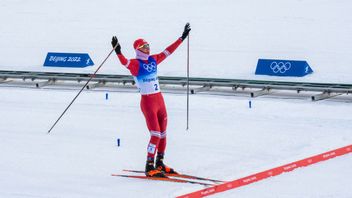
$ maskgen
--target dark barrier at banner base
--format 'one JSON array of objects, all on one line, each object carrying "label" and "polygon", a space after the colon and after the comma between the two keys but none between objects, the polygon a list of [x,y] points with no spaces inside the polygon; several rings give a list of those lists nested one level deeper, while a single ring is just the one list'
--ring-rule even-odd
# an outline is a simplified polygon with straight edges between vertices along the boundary
[{"label": "dark barrier at banner base", "polygon": [[261,75],[282,76],[293,76],[300,77],[304,76],[313,72],[313,71],[306,61],[294,60],[286,60],[264,59],[259,59],[257,65],[257,67],[255,73],[257,75]]},{"label": "dark barrier at banner base", "polygon": [[60,53],[48,52],[43,66],[56,67],[68,67],[81,68],[94,65],[94,63],[91,59],[87,53]]}]

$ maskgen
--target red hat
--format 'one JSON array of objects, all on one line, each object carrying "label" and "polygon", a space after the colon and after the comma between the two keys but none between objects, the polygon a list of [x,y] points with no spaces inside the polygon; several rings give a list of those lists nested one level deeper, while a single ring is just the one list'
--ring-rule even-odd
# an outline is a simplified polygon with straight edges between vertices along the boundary
[{"label": "red hat", "polygon": [[136,40],[135,41],[133,45],[134,49],[137,49],[141,46],[145,44],[148,44],[148,42],[141,38]]}]

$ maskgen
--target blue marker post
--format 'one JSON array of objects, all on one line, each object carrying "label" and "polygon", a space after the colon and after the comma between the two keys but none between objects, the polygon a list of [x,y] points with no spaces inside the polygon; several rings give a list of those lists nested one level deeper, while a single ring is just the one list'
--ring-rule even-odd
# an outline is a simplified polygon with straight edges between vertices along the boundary
[{"label": "blue marker post", "polygon": [[250,99],[249,102],[249,108],[252,108],[252,103]]},{"label": "blue marker post", "polygon": [[117,146],[120,147],[120,140],[121,139],[117,138]]},{"label": "blue marker post", "polygon": [[105,99],[108,100],[108,93],[105,94]]}]

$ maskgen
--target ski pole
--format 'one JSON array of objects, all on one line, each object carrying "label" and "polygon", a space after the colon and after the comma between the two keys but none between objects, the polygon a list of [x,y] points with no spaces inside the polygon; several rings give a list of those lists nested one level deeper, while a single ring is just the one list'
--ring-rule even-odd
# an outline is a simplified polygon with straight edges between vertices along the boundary
[{"label": "ski pole", "polygon": [[190,129],[189,128],[189,41],[190,35],[188,35],[187,40],[187,123],[186,130]]},{"label": "ski pole", "polygon": [[73,99],[70,103],[66,108],[55,122],[51,127],[47,133],[49,134],[59,121],[70,107],[78,97],[84,89],[88,84],[95,76],[96,74],[103,65],[113,52],[116,48],[119,45],[116,45],[110,52],[104,60],[96,70],[91,76],[89,79],[81,89],[78,93]]}]

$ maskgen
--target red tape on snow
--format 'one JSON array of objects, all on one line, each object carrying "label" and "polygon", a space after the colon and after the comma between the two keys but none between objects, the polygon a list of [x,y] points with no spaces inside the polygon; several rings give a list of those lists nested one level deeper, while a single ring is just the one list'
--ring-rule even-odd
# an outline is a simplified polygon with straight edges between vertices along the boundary
[{"label": "red tape on snow", "polygon": [[211,187],[207,188],[187,194],[176,197],[179,198],[197,198],[206,196],[236,188],[246,185],[274,176],[278,175],[282,173],[291,171],[297,168],[302,167],[308,166],[315,163],[323,161],[352,152],[352,144],[341,148],[324,153],[317,155],[301,160],[281,166],[251,175],[246,177],[231,181]]}]

